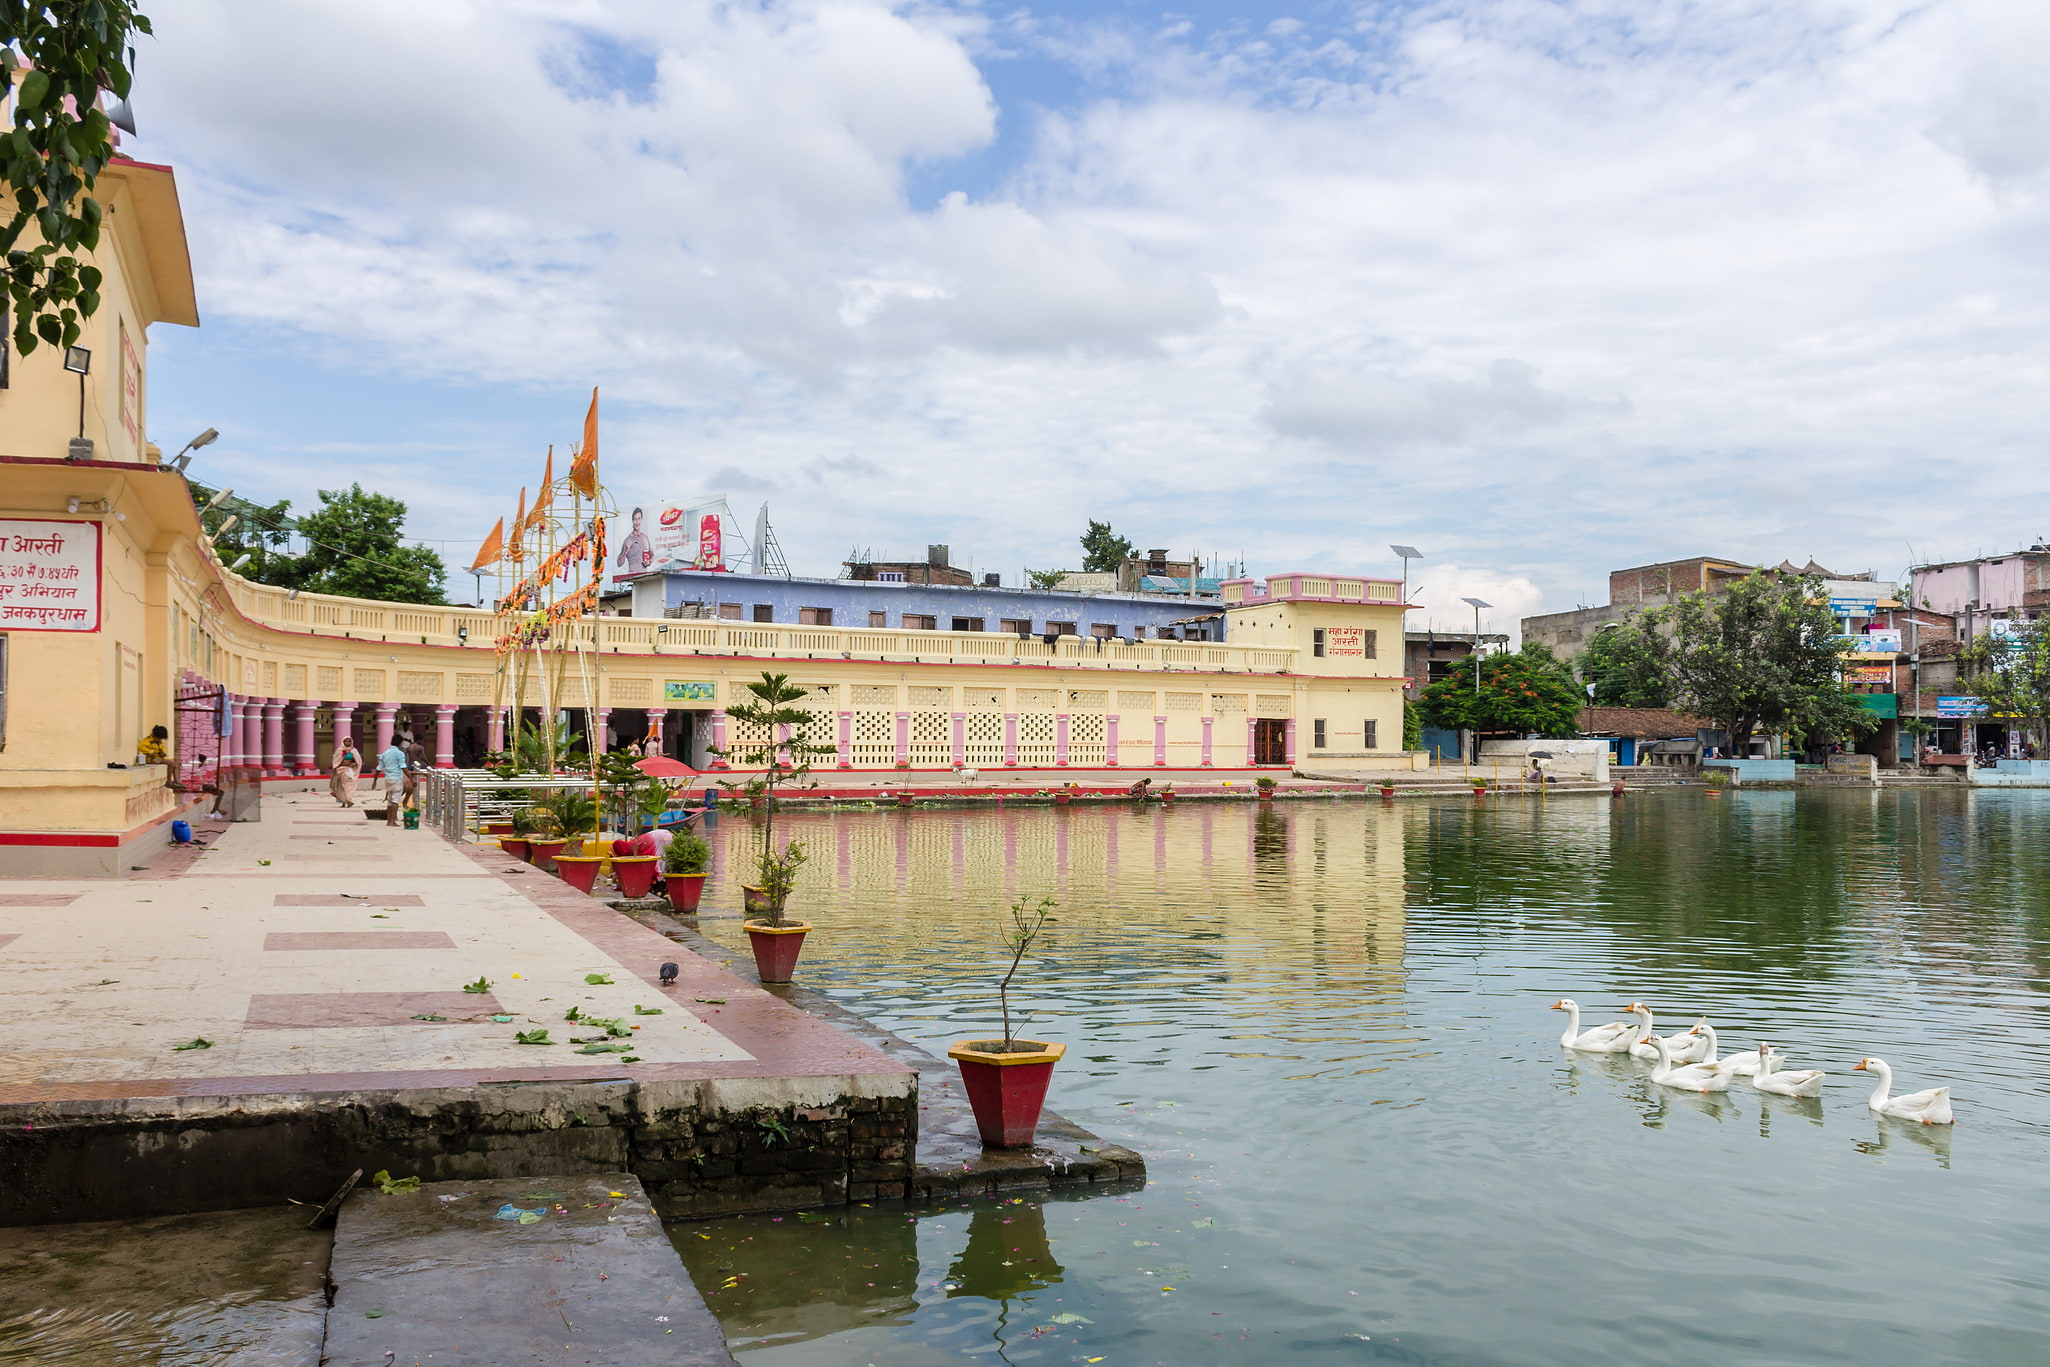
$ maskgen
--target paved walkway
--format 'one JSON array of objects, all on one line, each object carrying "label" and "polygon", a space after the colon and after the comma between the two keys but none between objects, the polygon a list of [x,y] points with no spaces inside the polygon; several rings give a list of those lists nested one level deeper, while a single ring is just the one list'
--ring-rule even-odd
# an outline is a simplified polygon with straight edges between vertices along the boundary
[{"label": "paved walkway", "polygon": [[[453,847],[431,832],[385,828],[319,794],[267,795],[260,822],[221,826],[204,852],[164,851],[124,881],[38,879],[0,882],[0,990],[11,1012],[0,1056],[0,1104],[137,1097],[247,1095],[347,1088],[458,1087],[488,1081],[635,1077],[638,1081],[901,1072],[900,1066],[554,880],[487,847]],[[625,1025],[625,1037],[563,1019],[571,1008]],[[683,969],[674,988],[657,985],[663,961]],[[629,1045],[631,1054],[578,1052],[594,1045]],[[551,1044],[520,1044],[516,1035],[540,1029]]]}]

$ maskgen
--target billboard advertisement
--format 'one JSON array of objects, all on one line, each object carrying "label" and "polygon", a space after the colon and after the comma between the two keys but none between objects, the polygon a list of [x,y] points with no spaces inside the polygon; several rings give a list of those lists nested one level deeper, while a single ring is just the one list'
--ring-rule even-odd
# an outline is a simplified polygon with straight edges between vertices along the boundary
[{"label": "billboard advertisement", "polygon": [[1856,649],[1863,653],[1882,653],[1897,654],[1903,651],[1903,633],[1897,629],[1869,631],[1852,638]]},{"label": "billboard advertisement", "polygon": [[1984,700],[1970,696],[1946,696],[1937,697],[1937,717],[1942,718],[1974,718],[1986,716],[1989,706]]},{"label": "billboard advertisement", "polygon": [[743,549],[735,521],[724,497],[685,503],[635,505],[625,509],[626,530],[613,557],[612,577],[617,580],[663,568],[727,571]]}]

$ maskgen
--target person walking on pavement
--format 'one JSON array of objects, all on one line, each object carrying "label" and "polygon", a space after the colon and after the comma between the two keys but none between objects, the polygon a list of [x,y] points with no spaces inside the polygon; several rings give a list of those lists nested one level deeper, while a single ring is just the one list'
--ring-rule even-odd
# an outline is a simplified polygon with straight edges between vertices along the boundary
[{"label": "person walking on pavement", "polygon": [[357,784],[362,765],[362,758],[351,737],[344,736],[336,746],[329,790],[342,808],[351,809],[355,808]]},{"label": "person walking on pavement", "polygon": [[378,756],[377,764],[384,789],[386,822],[387,826],[395,827],[400,824],[400,807],[407,764],[405,752],[396,739]]}]

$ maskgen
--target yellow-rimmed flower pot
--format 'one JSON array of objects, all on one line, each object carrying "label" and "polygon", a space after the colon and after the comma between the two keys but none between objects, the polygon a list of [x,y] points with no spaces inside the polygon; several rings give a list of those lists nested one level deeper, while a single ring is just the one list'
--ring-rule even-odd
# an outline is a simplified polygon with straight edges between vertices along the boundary
[{"label": "yellow-rimmed flower pot", "polygon": [[749,937],[760,981],[766,984],[781,984],[790,982],[802,948],[804,937],[811,928],[809,923],[791,921],[781,926],[749,921],[743,926]]},{"label": "yellow-rimmed flower pot", "polygon": [[1054,1066],[1065,1052],[1064,1044],[1024,1040],[1009,1041],[1013,1048],[1006,1052],[1004,1040],[963,1040],[951,1046],[947,1055],[956,1061],[983,1141],[986,1147],[1031,1148]]}]

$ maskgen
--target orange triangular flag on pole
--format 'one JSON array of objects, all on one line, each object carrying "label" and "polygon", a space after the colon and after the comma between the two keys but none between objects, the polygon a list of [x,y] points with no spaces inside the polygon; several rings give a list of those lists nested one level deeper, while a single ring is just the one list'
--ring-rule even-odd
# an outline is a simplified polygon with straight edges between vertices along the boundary
[{"label": "orange triangular flag on pole", "polygon": [[476,557],[469,568],[473,573],[498,562],[502,558],[504,522],[502,517],[481,545]]},{"label": "orange triangular flag on pole", "polygon": [[552,458],[553,458],[552,444],[549,449],[542,486],[536,495],[534,503],[527,516],[528,522],[538,526],[542,515],[552,505],[553,489]]},{"label": "orange triangular flag on pole", "polygon": [[527,519],[526,506],[526,490],[524,485],[520,492],[518,508],[513,523],[513,541],[507,552],[508,558],[518,561],[524,557],[524,537]]},{"label": "orange triangular flag on pole", "polygon": [[585,421],[582,445],[575,455],[568,478],[572,488],[584,497],[595,500],[597,493],[598,426],[598,391],[595,387]]}]

